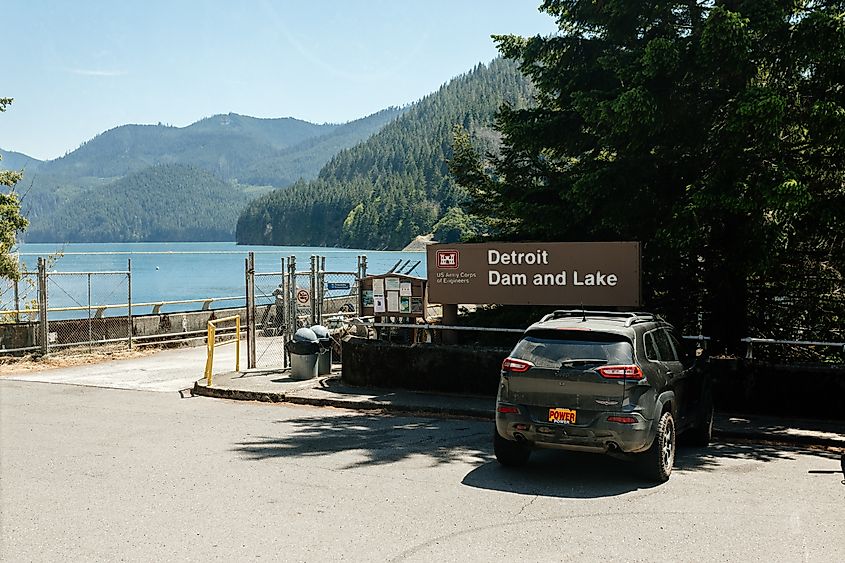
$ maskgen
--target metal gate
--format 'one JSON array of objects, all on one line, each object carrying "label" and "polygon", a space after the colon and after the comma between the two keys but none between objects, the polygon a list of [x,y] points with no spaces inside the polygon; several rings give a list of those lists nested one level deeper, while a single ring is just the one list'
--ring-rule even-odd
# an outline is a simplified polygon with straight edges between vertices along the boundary
[{"label": "metal gate", "polygon": [[247,307],[248,345],[248,367],[287,367],[284,345],[289,333],[287,322],[287,300],[288,284],[284,257],[280,262],[280,270],[270,272],[254,272],[254,257],[251,252],[247,262],[247,298],[249,302]]},{"label": "metal gate", "polygon": [[254,253],[249,253],[246,263],[247,335],[247,368],[272,369],[284,369],[290,366],[285,345],[299,328],[339,321],[360,315],[359,278],[366,274],[366,257],[358,256],[358,272],[325,271],[326,257],[311,255],[308,270],[297,270],[296,256],[281,259],[281,270],[274,272],[256,272],[254,266]]}]

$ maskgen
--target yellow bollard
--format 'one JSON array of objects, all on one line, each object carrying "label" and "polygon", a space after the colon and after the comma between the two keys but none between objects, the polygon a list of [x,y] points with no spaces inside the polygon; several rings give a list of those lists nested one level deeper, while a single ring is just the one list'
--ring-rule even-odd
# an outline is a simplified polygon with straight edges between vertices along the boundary
[{"label": "yellow bollard", "polygon": [[207,360],[205,374],[207,384],[210,388],[212,385],[212,374],[213,358],[215,339],[215,326],[212,322],[208,322],[207,352]]}]

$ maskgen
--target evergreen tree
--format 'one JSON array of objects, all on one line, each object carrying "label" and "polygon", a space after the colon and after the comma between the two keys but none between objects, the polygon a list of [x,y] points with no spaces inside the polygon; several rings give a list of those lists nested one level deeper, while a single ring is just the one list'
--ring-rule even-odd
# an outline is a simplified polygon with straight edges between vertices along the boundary
[{"label": "evergreen tree", "polygon": [[[23,231],[27,226],[28,222],[21,214],[20,201],[13,187],[20,181],[22,174],[16,171],[0,170],[0,185],[9,190],[0,191],[0,277],[15,280],[19,279],[20,275],[17,259],[11,254],[16,242],[17,234]],[[0,112],[6,111],[6,107],[12,103],[12,98],[0,98]]]},{"label": "evergreen tree", "polygon": [[[502,108],[496,125],[504,140],[501,154],[482,159],[463,138],[457,138],[453,172],[474,197],[473,211],[487,219],[494,236],[505,239],[579,240],[643,240],[644,279],[646,302],[694,330],[694,312],[701,306],[706,314],[705,327],[723,349],[736,352],[750,329],[779,324],[761,321],[778,296],[784,300],[800,282],[801,267],[826,271],[833,285],[819,294],[841,292],[845,247],[840,225],[845,207],[845,23],[842,2],[786,2],[781,0],[597,2],[585,0],[546,0],[541,8],[557,20],[560,32],[550,37],[497,36],[500,51],[533,80],[539,92],[536,108]],[[835,310],[816,306],[815,312],[828,318],[827,328],[842,326],[842,299]],[[793,327],[809,335],[808,325]]]}]

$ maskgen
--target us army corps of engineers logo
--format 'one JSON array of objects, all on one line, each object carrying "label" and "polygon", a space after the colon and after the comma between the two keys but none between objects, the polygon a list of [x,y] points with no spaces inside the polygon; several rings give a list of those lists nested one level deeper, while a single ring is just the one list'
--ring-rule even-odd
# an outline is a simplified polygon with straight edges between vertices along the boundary
[{"label": "us army corps of engineers logo", "polygon": [[436,265],[438,269],[457,269],[459,265],[459,252],[456,250],[436,250]]}]

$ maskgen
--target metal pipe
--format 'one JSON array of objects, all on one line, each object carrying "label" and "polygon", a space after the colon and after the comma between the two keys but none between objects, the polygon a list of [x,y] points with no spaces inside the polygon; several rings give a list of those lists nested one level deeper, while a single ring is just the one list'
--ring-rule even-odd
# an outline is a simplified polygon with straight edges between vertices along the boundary
[{"label": "metal pipe", "polygon": [[90,272],[87,276],[87,301],[88,309],[87,313],[88,319],[87,318],[88,330],[88,336],[89,352],[91,351],[92,345],[92,331],[91,308],[91,275]]},{"label": "metal pipe", "polygon": [[419,259],[416,263],[405,272],[405,275],[410,275],[421,263],[421,261]]},{"label": "metal pipe", "polygon": [[47,308],[48,304],[47,297],[47,282],[46,263],[43,257],[38,257],[38,291],[39,313],[39,324],[40,346],[42,355],[47,355],[49,352],[48,337],[48,325]]},{"label": "metal pipe", "polygon": [[19,280],[15,280],[14,291],[15,315],[15,322],[20,324],[20,316],[19,309],[20,311],[19,292]]},{"label": "metal pipe", "polygon": [[743,339],[740,341],[750,344],[755,343],[766,344],[787,345],[812,346],[845,347],[845,342],[806,341],[780,340],[748,337]]},{"label": "metal pipe", "polygon": [[132,336],[133,332],[132,309],[132,277],[131,258],[127,258],[127,282],[128,286],[127,291],[127,327],[128,349],[132,351]]}]

